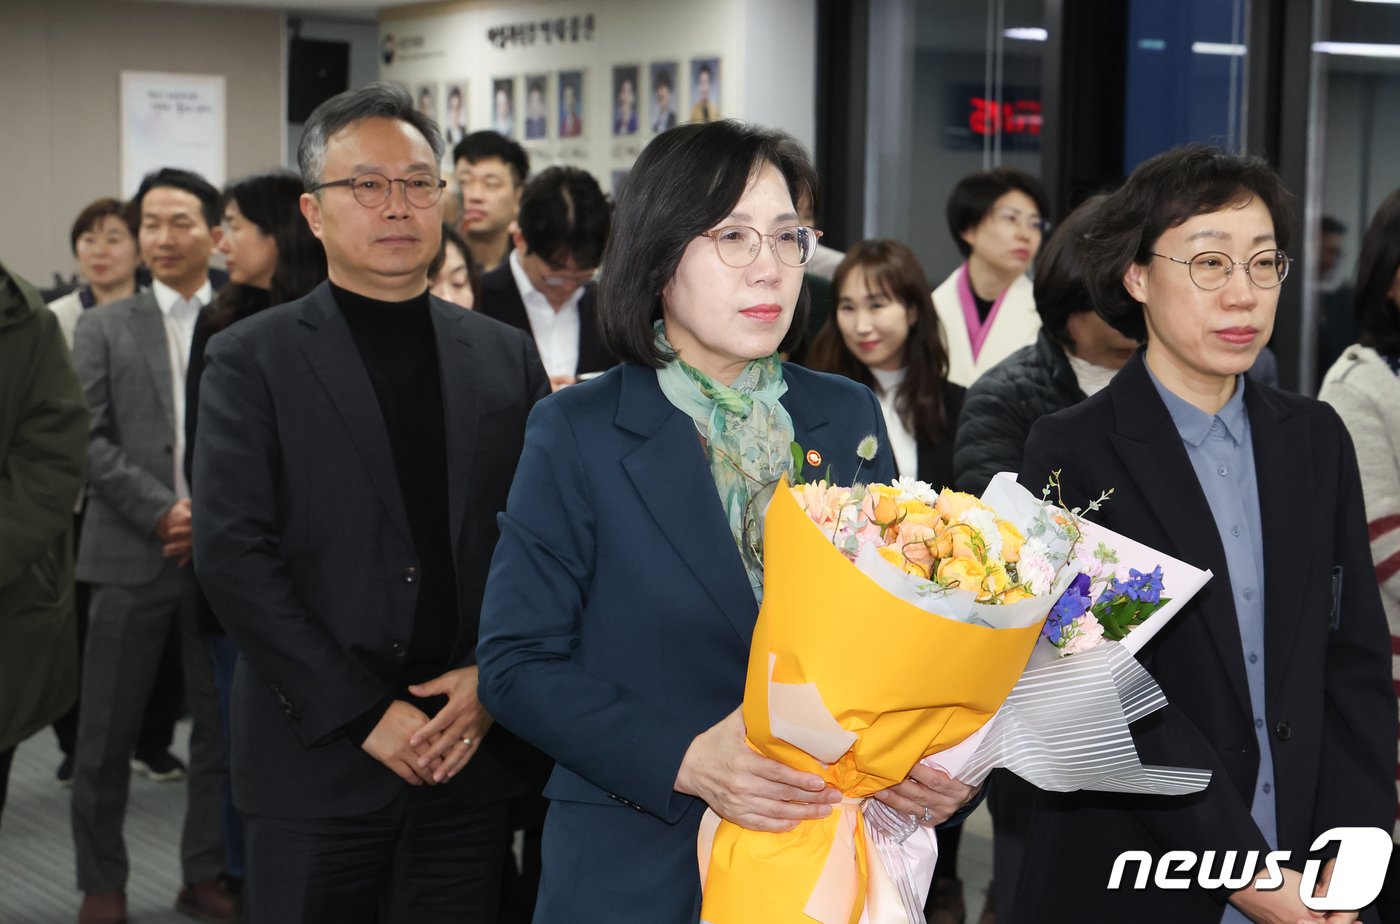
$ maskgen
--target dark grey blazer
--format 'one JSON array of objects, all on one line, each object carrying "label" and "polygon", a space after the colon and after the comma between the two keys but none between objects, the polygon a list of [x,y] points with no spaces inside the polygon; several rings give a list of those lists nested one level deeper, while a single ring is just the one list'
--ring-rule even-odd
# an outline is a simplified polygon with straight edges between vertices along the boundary
[{"label": "dark grey blazer", "polygon": [[[324,283],[302,299],[261,312],[212,337],[207,350],[194,463],[195,567],[209,601],[241,653],[234,682],[231,773],[236,804],[246,812],[281,817],[336,817],[360,814],[382,807],[406,784],[342,732],[344,727],[398,689],[416,608],[418,565],[380,406],[344,316]],[[450,520],[460,608],[457,642],[444,660],[454,668],[474,664],[482,592],[531,406],[550,390],[532,340],[518,330],[435,299],[432,304],[446,419]],[[522,790],[519,741],[497,726],[451,785],[468,799],[499,800]]]},{"label": "dark grey blazer", "polygon": [[169,355],[163,318],[153,292],[147,291],[80,315],[74,338],[73,358],[91,415],[87,504],[76,570],[77,580],[103,584],[138,585],[152,580],[163,566],[162,543],[153,533],[156,521],[175,503],[174,478],[176,426]]}]

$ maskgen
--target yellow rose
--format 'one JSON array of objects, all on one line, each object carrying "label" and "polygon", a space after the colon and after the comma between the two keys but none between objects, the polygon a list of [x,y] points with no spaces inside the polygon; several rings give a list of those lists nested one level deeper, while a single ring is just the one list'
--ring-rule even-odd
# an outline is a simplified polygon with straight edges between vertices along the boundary
[{"label": "yellow rose", "polygon": [[982,583],[986,576],[986,571],[975,559],[958,557],[945,559],[938,567],[937,574],[938,581],[945,587],[955,587],[973,592],[980,595],[982,591]]},{"label": "yellow rose", "polygon": [[951,522],[956,520],[970,509],[980,508],[987,509],[976,497],[970,494],[961,492],[955,492],[945,488],[940,494],[935,504],[936,510]]},{"label": "yellow rose", "polygon": [[1033,595],[1026,591],[1023,586],[1018,584],[1008,587],[1001,595],[1000,599],[1002,604],[1010,604],[1022,601],[1022,600],[1031,599]]},{"label": "yellow rose", "polygon": [[976,529],[969,524],[951,524],[945,534],[949,541],[949,554],[956,558],[980,559],[976,546],[980,544],[985,551],[985,542],[980,540],[980,535]]},{"label": "yellow rose", "polygon": [[908,560],[897,546],[887,545],[878,548],[878,553],[889,562],[904,571],[924,579],[929,578],[929,572],[927,568],[916,562]]},{"label": "yellow rose", "polygon": [[941,519],[936,511],[928,505],[918,500],[909,500],[903,504],[905,523],[937,527]]},{"label": "yellow rose", "polygon": [[998,519],[997,523],[1002,541],[1002,552],[1001,557],[1004,561],[1009,563],[1018,561],[1022,545],[1025,540],[1024,536],[1014,525]]},{"label": "yellow rose", "polygon": [[991,562],[985,569],[985,576],[982,582],[982,593],[978,599],[987,599],[998,596],[1006,590],[1009,584],[1009,578],[1003,565],[997,562]]},{"label": "yellow rose", "polygon": [[867,520],[883,528],[889,527],[897,523],[901,516],[901,510],[897,498],[897,493],[890,493],[889,489],[878,485],[873,487],[862,502],[861,511]]}]

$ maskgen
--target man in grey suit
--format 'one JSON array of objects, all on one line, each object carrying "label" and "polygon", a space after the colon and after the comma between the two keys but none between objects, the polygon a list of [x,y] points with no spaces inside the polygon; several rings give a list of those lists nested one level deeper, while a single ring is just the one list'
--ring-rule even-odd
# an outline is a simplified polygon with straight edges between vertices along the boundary
[{"label": "man in grey suit", "polygon": [[177,908],[213,921],[233,919],[237,906],[219,878],[224,861],[220,819],[226,760],[211,666],[195,622],[197,589],[191,565],[191,504],[183,473],[185,372],[196,318],[212,297],[207,264],[218,243],[219,192],[201,177],[183,170],[165,169],[146,176],[136,197],[141,252],[154,277],[151,290],[83,315],[75,332],[74,359],[91,414],[87,516],[78,554],[77,578],[93,583],[73,784],[72,818],[79,888],[85,893],[79,924],[120,924],[126,920],[125,888],[128,866],[122,829],[130,779],[130,761],[163,647],[174,625],[181,633],[186,699],[193,718],[187,811],[181,845],[185,885],[177,899]]}]

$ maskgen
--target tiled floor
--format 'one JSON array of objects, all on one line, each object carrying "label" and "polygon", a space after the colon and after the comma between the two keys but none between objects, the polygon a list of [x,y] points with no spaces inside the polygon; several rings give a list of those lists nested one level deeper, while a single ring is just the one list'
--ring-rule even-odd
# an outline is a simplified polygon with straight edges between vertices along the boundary
[{"label": "tiled floor", "polygon": [[[81,896],[76,889],[69,809],[70,790],[59,785],[53,776],[61,757],[52,733],[45,731],[19,746],[15,756],[7,802],[0,826],[0,924],[58,924],[74,921]],[[155,783],[134,774],[125,830],[131,868],[128,898],[132,924],[188,924],[189,919],[172,911],[179,884],[178,838],[185,797],[184,783]],[[977,924],[991,870],[990,818],[982,807],[968,820],[960,855],[960,874],[964,881],[969,924]],[[184,758],[189,724],[181,723],[176,736],[176,753]]]}]

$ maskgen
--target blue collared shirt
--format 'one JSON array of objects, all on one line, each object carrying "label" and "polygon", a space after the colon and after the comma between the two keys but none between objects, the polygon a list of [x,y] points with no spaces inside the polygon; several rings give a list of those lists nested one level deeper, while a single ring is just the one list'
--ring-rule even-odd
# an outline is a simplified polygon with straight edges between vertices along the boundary
[{"label": "blue collared shirt", "polygon": [[1271,847],[1277,850],[1277,816],[1273,760],[1266,719],[1265,684],[1264,553],[1258,488],[1249,419],[1244,403],[1245,376],[1238,376],[1234,394],[1214,417],[1169,391],[1149,370],[1149,375],[1176,426],[1212,513],[1223,546],[1242,645],[1248,689],[1259,756],[1258,772],[1250,813]]}]

